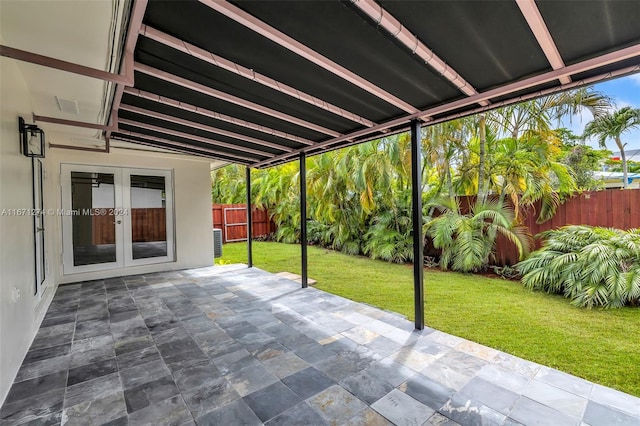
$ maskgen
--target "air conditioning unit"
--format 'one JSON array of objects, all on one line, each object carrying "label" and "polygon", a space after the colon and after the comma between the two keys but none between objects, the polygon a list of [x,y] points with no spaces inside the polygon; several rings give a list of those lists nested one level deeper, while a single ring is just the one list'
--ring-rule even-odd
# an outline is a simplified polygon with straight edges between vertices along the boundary
[{"label": "air conditioning unit", "polygon": [[223,246],[222,230],[220,229],[214,228],[213,230],[214,252],[214,258],[217,258],[222,257],[222,244]]}]

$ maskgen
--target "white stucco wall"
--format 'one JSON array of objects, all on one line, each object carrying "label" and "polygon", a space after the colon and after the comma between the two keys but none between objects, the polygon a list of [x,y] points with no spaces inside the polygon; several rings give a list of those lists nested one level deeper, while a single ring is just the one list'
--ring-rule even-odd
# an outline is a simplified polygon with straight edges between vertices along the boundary
[{"label": "white stucco wall", "polygon": [[[33,218],[28,216],[0,216],[0,406],[4,400],[44,316],[58,284],[64,283],[141,273],[206,266],[213,264],[212,221],[210,187],[210,165],[208,161],[164,154],[114,149],[110,154],[102,154],[47,148],[45,161],[44,209],[61,209],[60,164],[65,163],[173,170],[174,196],[176,261],[172,262],[81,274],[63,275],[62,260],[62,217],[45,216],[47,276],[41,298],[34,296],[35,279],[34,262]],[[23,116],[29,123],[32,112],[29,89],[15,61],[0,57],[0,121],[0,209],[32,209],[32,181],[31,160],[21,155],[18,134],[18,116]]]},{"label": "white stucco wall", "polygon": [[[0,403],[4,400],[41,321],[53,293],[53,279],[46,279],[42,300],[34,295],[35,281],[34,263],[33,218],[28,216],[5,216],[0,216]],[[21,155],[18,133],[18,116],[22,116],[29,123],[32,112],[29,90],[15,61],[0,57],[0,212],[4,209],[23,209],[32,208],[32,183],[31,160]]]}]

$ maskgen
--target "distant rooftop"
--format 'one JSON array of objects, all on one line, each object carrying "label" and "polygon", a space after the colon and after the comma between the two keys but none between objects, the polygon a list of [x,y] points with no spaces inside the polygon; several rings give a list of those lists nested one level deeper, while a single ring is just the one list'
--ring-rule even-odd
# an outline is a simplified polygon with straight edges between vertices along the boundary
[{"label": "distant rooftop", "polygon": [[[593,177],[596,179],[602,180],[607,184],[612,183],[610,184],[617,183],[618,185],[622,185],[623,177],[623,172],[617,172],[599,171],[594,173]],[[628,173],[628,184],[630,185],[636,182],[640,182],[640,173]],[[611,187],[608,184],[607,187]]]},{"label": "distant rooftop", "polygon": [[[640,161],[640,149],[628,149],[630,150],[625,150],[625,155],[626,153],[627,160]],[[617,151],[619,152],[613,152],[612,157],[619,157],[621,156],[621,152]]]}]

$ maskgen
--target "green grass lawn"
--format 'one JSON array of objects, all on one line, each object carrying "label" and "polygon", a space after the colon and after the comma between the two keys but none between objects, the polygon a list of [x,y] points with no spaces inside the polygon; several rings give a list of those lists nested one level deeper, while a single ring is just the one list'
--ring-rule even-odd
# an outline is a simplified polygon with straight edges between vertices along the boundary
[{"label": "green grass lawn", "polygon": [[[428,326],[537,362],[640,397],[640,308],[631,308],[612,310],[589,310],[573,307],[568,300],[558,296],[530,292],[516,282],[473,275],[425,270],[426,322]],[[309,247],[309,276],[318,281],[316,287],[325,291],[406,315],[409,319],[413,319],[413,290],[411,265],[392,264],[363,257],[355,257],[316,247]],[[300,247],[296,245],[260,242],[253,242],[254,266],[275,273],[285,271],[300,274]],[[223,263],[246,263],[246,243],[224,244]]]}]

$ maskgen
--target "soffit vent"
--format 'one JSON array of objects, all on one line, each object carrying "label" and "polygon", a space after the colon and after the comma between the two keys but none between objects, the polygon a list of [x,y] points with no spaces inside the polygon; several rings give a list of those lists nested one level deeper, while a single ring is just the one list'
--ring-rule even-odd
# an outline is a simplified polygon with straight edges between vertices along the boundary
[{"label": "soffit vent", "polygon": [[55,99],[59,110],[63,112],[78,115],[79,113],[78,101],[77,100],[61,98],[55,95]]}]

